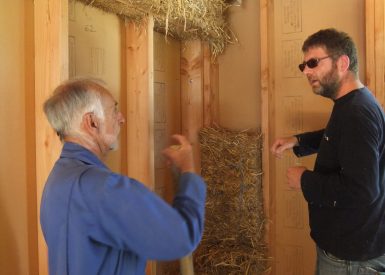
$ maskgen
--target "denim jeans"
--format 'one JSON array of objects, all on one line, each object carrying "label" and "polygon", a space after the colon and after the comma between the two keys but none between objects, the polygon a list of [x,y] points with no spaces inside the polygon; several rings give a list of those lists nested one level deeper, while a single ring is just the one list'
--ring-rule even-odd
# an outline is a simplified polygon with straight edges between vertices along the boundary
[{"label": "denim jeans", "polygon": [[353,261],[343,260],[336,257],[317,247],[317,257],[316,270],[315,275],[385,275],[385,255],[366,261]]}]

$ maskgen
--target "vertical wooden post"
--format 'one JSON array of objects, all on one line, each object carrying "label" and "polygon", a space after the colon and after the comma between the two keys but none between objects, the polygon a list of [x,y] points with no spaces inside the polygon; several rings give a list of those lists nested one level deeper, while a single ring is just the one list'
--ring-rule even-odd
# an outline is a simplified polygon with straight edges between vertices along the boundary
[{"label": "vertical wooden post", "polygon": [[203,125],[203,73],[202,62],[203,54],[201,41],[195,40],[196,41],[185,42],[181,54],[181,102],[182,124],[182,133],[189,139],[193,146],[196,170],[200,173],[200,160],[199,139],[198,134]]},{"label": "vertical wooden post", "polygon": [[[270,174],[270,153],[269,149],[270,133],[270,129],[273,128],[270,124],[270,105],[271,103],[269,94],[270,86],[269,50],[269,31],[268,27],[269,15],[269,0],[260,0],[260,43],[261,50],[260,54],[261,78],[261,131],[263,135],[262,167],[263,174],[262,178],[264,197],[264,204],[266,219],[269,221],[273,219],[272,215],[274,208],[275,198],[273,198],[274,192],[270,191],[273,187],[270,183],[271,179]],[[269,256],[274,257],[275,255],[275,248],[274,223],[267,222],[265,226],[265,240],[268,245],[268,250]],[[274,264],[272,274],[275,272]]]},{"label": "vertical wooden post", "polygon": [[[60,141],[49,125],[43,113],[42,106],[46,98],[51,94],[53,90],[60,82],[68,77],[68,0],[36,0],[34,3],[34,22],[35,44],[35,112],[36,134],[36,172],[38,219],[40,218],[39,212],[41,196],[44,184],[51,169],[59,154],[61,147]],[[44,275],[48,274],[47,256],[47,251],[44,238],[40,229],[38,237],[39,263],[39,274]],[[40,222],[38,221],[40,227]]]},{"label": "vertical wooden post", "polygon": [[365,4],[366,38],[366,84],[373,92],[382,106],[384,107],[385,97],[385,85],[384,81],[385,73],[385,48],[384,33],[385,29],[384,22],[385,5],[383,0],[366,0]]},{"label": "vertical wooden post", "polygon": [[[150,15],[145,23],[139,26],[132,23],[127,23],[125,40],[126,44],[125,48],[126,64],[125,68],[127,73],[126,78],[127,82],[126,103],[127,116],[126,120],[127,126],[127,172],[129,176],[138,180],[145,184],[152,190],[154,189],[154,146],[153,119],[154,113],[153,108],[154,104],[153,81],[154,74],[153,63],[153,19]],[[156,270],[155,263],[149,263],[147,266],[146,274],[155,274]]]},{"label": "vertical wooden post", "polygon": [[137,26],[132,23],[128,23],[126,27],[126,45],[127,95],[127,167],[128,175],[146,184],[150,189],[154,188],[153,129],[153,31],[153,18],[149,17],[146,24],[141,26]]},{"label": "vertical wooden post", "polygon": [[120,143],[121,157],[120,161],[121,173],[128,176],[128,169],[127,165],[128,161],[127,157],[128,153],[127,142],[128,138],[127,137],[127,127],[128,129],[127,120],[128,119],[127,112],[127,72],[127,68],[129,64],[127,64],[127,60],[126,51],[127,53],[126,44],[126,38],[127,26],[125,19],[121,18],[120,21],[121,51],[121,58],[120,67],[121,71],[120,94],[120,99],[119,97],[120,105],[120,110],[126,119],[126,123],[121,127],[120,138]]},{"label": "vertical wooden post", "polygon": [[25,65],[25,97],[26,101],[25,110],[25,120],[27,127],[25,136],[26,144],[27,182],[27,203],[28,207],[27,211],[28,233],[28,250],[29,274],[38,274],[39,272],[38,233],[37,193],[36,170],[36,157],[35,108],[35,77],[34,73],[35,69],[35,61],[34,56],[35,52],[34,39],[34,3],[31,1],[25,1],[25,18],[24,26],[25,30],[24,43]]},{"label": "vertical wooden post", "polygon": [[375,23],[374,10],[375,6],[374,4],[375,0],[365,0],[365,15],[366,27],[365,25],[366,31],[366,86],[375,93],[375,52],[374,48],[375,42]]},{"label": "vertical wooden post", "polygon": [[203,127],[210,127],[219,124],[218,113],[218,108],[219,78],[219,68],[218,63],[214,63],[210,50],[208,43],[204,41],[203,46]]}]

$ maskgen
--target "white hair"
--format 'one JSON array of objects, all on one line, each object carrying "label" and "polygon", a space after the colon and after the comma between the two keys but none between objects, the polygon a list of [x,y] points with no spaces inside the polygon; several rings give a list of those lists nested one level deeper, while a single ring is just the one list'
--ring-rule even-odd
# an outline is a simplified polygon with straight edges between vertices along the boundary
[{"label": "white hair", "polygon": [[55,89],[51,97],[46,100],[43,107],[47,118],[49,122],[60,138],[62,140],[65,136],[79,134],[80,132],[80,125],[84,114],[91,112],[99,118],[104,120],[104,111],[102,103],[102,92],[108,91],[104,85],[100,81],[93,79],[77,79],[65,82]]}]

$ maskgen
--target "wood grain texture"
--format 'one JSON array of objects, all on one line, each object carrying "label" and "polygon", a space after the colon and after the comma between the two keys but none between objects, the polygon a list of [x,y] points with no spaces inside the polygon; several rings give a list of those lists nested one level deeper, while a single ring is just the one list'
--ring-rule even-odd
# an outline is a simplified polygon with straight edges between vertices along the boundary
[{"label": "wood grain texture", "polygon": [[[44,102],[58,84],[68,77],[68,1],[62,0],[39,0],[34,2],[35,64],[35,112],[36,134],[36,171],[37,193],[37,210],[39,219],[40,200],[44,184],[52,167],[58,156],[61,148],[61,144],[55,133],[49,125],[43,113],[42,106]],[[41,230],[39,230],[38,242],[39,256],[39,275],[48,275],[47,254],[46,245]]]},{"label": "wood grain texture", "polygon": [[385,85],[384,81],[385,77],[385,48],[384,33],[385,29],[384,22],[385,24],[384,17],[385,6],[383,0],[365,0],[366,34],[366,70],[365,74],[366,78],[366,84],[375,95],[380,104],[384,107],[385,97]]},{"label": "wood grain texture", "polygon": [[182,124],[182,133],[189,139],[193,146],[196,170],[200,172],[200,160],[199,139],[198,134],[203,125],[203,56],[202,41],[196,40],[195,41],[185,42],[181,53],[181,102]]},{"label": "wood grain texture", "polygon": [[128,175],[146,184],[150,189],[154,189],[154,158],[153,153],[154,149],[153,124],[153,20],[150,16],[148,20],[139,27],[131,23],[126,24],[126,46],[125,51],[127,76],[126,74],[127,86],[126,94],[127,100],[126,104],[127,114],[126,122],[127,126],[127,171]]},{"label": "wood grain texture", "polygon": [[[264,203],[266,219],[270,221],[272,218],[275,203],[274,192],[271,191],[272,185],[270,184],[271,174],[275,174],[271,171],[270,158],[271,157],[269,149],[270,139],[270,131],[273,127],[269,124],[274,120],[270,111],[271,100],[270,95],[274,94],[270,91],[271,87],[269,55],[270,55],[269,48],[269,18],[272,18],[269,14],[269,0],[260,0],[260,26],[261,50],[260,54],[261,78],[261,132],[263,136],[262,167],[263,174],[262,179],[264,198]],[[265,240],[268,245],[268,254],[271,258],[275,256],[275,246],[274,223],[267,222],[265,226]]]},{"label": "wood grain texture", "polygon": [[219,68],[218,63],[213,60],[208,43],[204,41],[203,46],[203,127],[211,127],[219,124],[218,112],[219,104],[218,100],[219,90]]}]

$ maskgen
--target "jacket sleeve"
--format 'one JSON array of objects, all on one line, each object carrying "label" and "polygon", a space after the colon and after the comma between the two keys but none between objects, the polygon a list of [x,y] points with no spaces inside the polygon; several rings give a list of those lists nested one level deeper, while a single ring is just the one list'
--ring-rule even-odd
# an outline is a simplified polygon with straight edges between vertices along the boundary
[{"label": "jacket sleeve", "polygon": [[204,212],[206,192],[206,186],[201,177],[192,173],[185,173],[180,176],[179,183],[179,189],[171,206],[138,181],[115,173],[94,173],[90,171],[83,176],[87,178],[84,182],[103,182],[94,188],[95,184],[84,184],[86,200],[93,209],[94,221],[94,226],[90,226],[89,237],[97,242],[123,250],[128,250],[147,259],[160,260],[167,260],[176,259],[186,255],[195,249],[201,239],[204,226]]},{"label": "jacket sleeve", "polygon": [[322,137],[324,133],[324,129],[312,132],[308,132],[301,134],[295,135],[297,138],[299,145],[293,147],[293,151],[296,156],[299,157],[310,155],[318,152],[318,150]]}]

